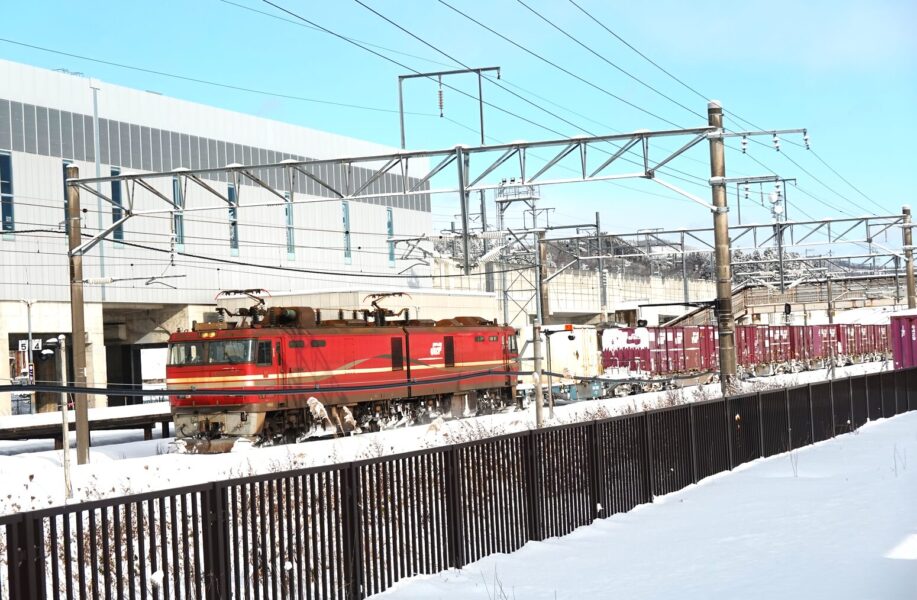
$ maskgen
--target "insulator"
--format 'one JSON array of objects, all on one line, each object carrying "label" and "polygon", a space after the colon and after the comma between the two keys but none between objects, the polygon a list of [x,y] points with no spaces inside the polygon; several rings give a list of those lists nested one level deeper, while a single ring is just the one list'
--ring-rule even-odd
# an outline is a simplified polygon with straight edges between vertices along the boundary
[{"label": "insulator", "polygon": [[804,140],[805,148],[810,151],[810,140],[807,131],[804,131],[803,142]]},{"label": "insulator", "polygon": [[780,150],[780,141],[777,135],[775,133],[773,136],[773,143],[776,151],[779,152]]},{"label": "insulator", "polygon": [[743,154],[745,154],[747,150],[748,142],[747,137],[743,136],[741,142],[741,149]]},{"label": "insulator", "polygon": [[444,108],[444,97],[441,77],[439,78],[438,99],[438,105],[440,113],[440,117],[444,116],[443,110]]}]

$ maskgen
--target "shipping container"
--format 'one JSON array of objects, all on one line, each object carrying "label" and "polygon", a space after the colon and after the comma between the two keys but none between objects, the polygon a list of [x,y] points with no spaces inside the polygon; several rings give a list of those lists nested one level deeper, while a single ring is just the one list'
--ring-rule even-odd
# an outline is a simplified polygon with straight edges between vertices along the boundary
[{"label": "shipping container", "polygon": [[772,325],[768,327],[768,337],[770,345],[769,354],[770,362],[775,365],[785,365],[789,363],[791,359],[791,354],[789,334],[789,326],[783,325]]},{"label": "shipping container", "polygon": [[701,327],[697,326],[687,326],[683,328],[684,342],[684,369],[688,372],[697,372],[705,370],[702,353]]},{"label": "shipping container", "polygon": [[895,369],[909,368],[917,365],[917,315],[897,315],[890,318],[890,339]]},{"label": "shipping container", "polygon": [[814,326],[792,325],[788,326],[789,346],[789,355],[791,360],[806,366],[811,353],[811,349],[809,339],[814,331]]},{"label": "shipping container", "polygon": [[610,328],[604,330],[602,334],[603,360],[603,367],[622,374],[631,373],[640,374],[650,370],[650,342],[651,332],[646,328]]},{"label": "shipping container", "polygon": [[665,333],[665,352],[666,360],[664,372],[675,374],[684,373],[686,369],[685,334],[685,327],[671,327],[669,328],[660,328]]},{"label": "shipping container", "polygon": [[702,366],[703,371],[719,371],[719,344],[718,329],[713,326],[700,326],[701,344],[701,354],[703,359]]}]

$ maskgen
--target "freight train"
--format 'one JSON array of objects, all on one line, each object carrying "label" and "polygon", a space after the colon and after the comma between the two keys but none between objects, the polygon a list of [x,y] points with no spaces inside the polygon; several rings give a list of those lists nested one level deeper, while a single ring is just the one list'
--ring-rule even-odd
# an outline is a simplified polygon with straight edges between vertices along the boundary
[{"label": "freight train", "polygon": [[[241,437],[260,444],[300,439],[314,431],[374,430],[401,423],[420,422],[437,417],[486,413],[514,403],[519,364],[515,329],[476,316],[436,320],[411,319],[407,309],[394,312],[378,305],[379,297],[373,299],[371,309],[323,311],[306,307],[266,307],[254,290],[241,290],[259,303],[233,311],[220,307],[220,322],[194,324],[191,330],[171,334],[166,372],[176,436],[199,449],[211,451],[225,450]],[[187,392],[197,389],[227,389],[227,394],[200,395]]]},{"label": "freight train", "polygon": [[[661,389],[682,382],[696,383],[711,379],[711,375],[718,371],[718,334],[715,326],[679,326],[673,327],[610,328],[602,331],[602,363],[606,377],[618,380],[634,380],[615,384],[612,389],[618,395]],[[735,337],[738,373],[740,377],[761,376],[826,367],[832,363],[838,366],[855,363],[888,359],[890,355],[889,325],[841,324],[823,325],[741,325],[736,327]]]}]

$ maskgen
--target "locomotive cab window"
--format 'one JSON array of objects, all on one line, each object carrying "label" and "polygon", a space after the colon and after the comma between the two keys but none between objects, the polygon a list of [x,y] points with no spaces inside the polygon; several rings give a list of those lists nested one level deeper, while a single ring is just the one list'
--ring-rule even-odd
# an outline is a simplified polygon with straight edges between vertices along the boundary
[{"label": "locomotive cab window", "polygon": [[229,340],[211,341],[208,345],[208,363],[223,363],[234,364],[252,362],[253,356],[253,340],[249,339],[233,339]]},{"label": "locomotive cab window", "polygon": [[507,336],[508,348],[511,353],[518,353],[516,334],[511,335]]},{"label": "locomotive cab window", "polygon": [[185,365],[202,364],[204,359],[204,342],[182,342],[170,344],[169,353],[169,365]]},{"label": "locomotive cab window", "polygon": [[257,354],[256,363],[257,365],[268,366],[272,364],[272,358],[271,349],[272,343],[269,341],[259,341],[257,347]]}]

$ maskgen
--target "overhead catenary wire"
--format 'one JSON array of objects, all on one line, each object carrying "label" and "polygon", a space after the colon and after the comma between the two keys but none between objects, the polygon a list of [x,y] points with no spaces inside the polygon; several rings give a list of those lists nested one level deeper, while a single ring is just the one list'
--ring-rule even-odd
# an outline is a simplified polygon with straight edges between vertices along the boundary
[{"label": "overhead catenary wire", "polygon": [[[283,99],[336,106],[346,108],[389,113],[397,113],[397,110],[384,108],[353,104],[276,92],[219,82],[142,67],[92,57],[18,41],[7,38],[0,38],[1,42],[40,51],[119,68],[210,86]],[[420,116],[437,116],[432,113],[421,113],[408,113]]]},{"label": "overhead catenary wire", "polygon": [[[574,0],[567,0],[571,4],[608,33],[658,69],[666,75],[702,99],[709,98],[660,65],[642,52],[581,6]],[[849,186],[882,211],[887,210],[845,178],[835,169],[820,157],[816,152],[812,151],[814,157]],[[757,130],[764,130],[766,129],[742,117],[733,111],[723,111],[735,120],[739,120]],[[803,171],[825,187],[845,200],[849,200],[819,180],[809,172],[803,169]],[[789,144],[799,147],[805,146],[792,140],[787,140]],[[752,140],[759,144],[766,145],[758,140]],[[802,169],[796,162],[790,159],[796,166]]]},{"label": "overhead catenary wire", "polygon": [[700,113],[669,96],[621,67],[580,40],[530,6],[522,0],[515,0],[517,2],[553,28],[598,58],[636,82],[649,89],[670,102],[680,107],[701,119],[706,119],[706,116]]},{"label": "overhead catenary wire", "polygon": [[[248,6],[227,0],[217,0],[225,4],[236,7],[241,9],[300,27],[317,31],[323,31],[320,28],[277,15]],[[409,53],[355,38],[347,36],[349,40],[356,42],[385,51],[445,67],[452,68],[458,66],[453,63],[445,63],[421,56]]]},{"label": "overhead catenary wire", "polygon": [[444,0],[438,0],[439,3],[490,32],[523,51],[597,90],[643,113],[675,127],[680,127],[678,124],[621,97],[600,86],[577,75],[565,68],[518,43],[450,4]]},{"label": "overhead catenary wire", "polygon": [[[300,267],[252,263],[244,261],[238,261],[220,257],[208,256],[170,248],[159,248],[125,240],[117,240],[117,243],[125,246],[142,249],[154,252],[184,256],[224,264],[254,267],[267,270],[347,277],[381,279],[404,279],[408,280],[425,279],[445,279],[467,277],[465,273],[453,274],[416,274],[404,275],[389,273],[376,273],[372,272],[311,269]],[[494,273],[509,273],[530,268],[526,266],[524,267],[492,271]],[[49,229],[41,233],[65,234],[63,231]],[[89,238],[87,233],[82,237]]]},{"label": "overhead catenary wire", "polygon": [[[464,67],[469,68],[465,63],[446,52],[437,46],[425,40],[376,10],[368,6],[361,0],[353,0],[358,4],[400,30],[407,35],[420,42],[442,55],[456,62]],[[546,113],[581,131],[594,135],[596,134],[583,127],[564,118],[536,103],[507,88],[493,79],[489,78],[492,82],[503,90]],[[565,134],[542,124],[536,124],[541,128],[561,136]],[[675,172],[688,177],[703,180],[699,177],[670,168],[666,172]],[[639,162],[622,157],[621,159],[640,166]],[[565,70],[568,74],[582,80],[576,75]],[[674,176],[677,180],[688,181],[680,177]],[[670,121],[666,121],[676,127],[680,126]],[[627,100],[620,99],[624,102],[630,104]]]},{"label": "overhead catenary wire", "polygon": [[[301,20],[337,38],[359,47],[368,52],[386,61],[396,65],[415,74],[421,74],[419,71],[353,40],[341,34],[320,25],[304,17],[269,0],[261,0],[265,3],[293,17]],[[503,113],[528,123],[535,126],[540,126],[539,124],[519,114],[494,104],[488,101],[483,101],[483,104]],[[450,89],[464,96],[476,100],[475,96],[444,82],[443,87]],[[428,77],[432,82],[434,77]]]}]

